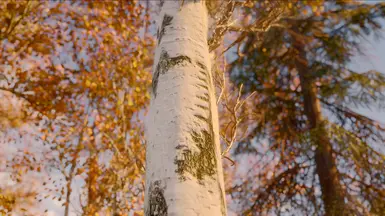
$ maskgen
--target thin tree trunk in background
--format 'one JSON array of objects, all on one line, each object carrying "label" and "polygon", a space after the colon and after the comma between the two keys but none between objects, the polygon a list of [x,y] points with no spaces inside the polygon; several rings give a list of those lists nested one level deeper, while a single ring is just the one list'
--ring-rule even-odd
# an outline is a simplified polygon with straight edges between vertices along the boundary
[{"label": "thin tree trunk in background", "polygon": [[146,162],[146,178],[145,215],[181,215],[185,216],[196,215],[226,215],[223,175],[219,142],[218,112],[215,100],[211,69],[210,57],[207,44],[208,24],[207,10],[203,1],[171,1],[164,1],[158,22],[158,44],[155,55],[152,89],[153,93],[148,115],[146,119],[146,137],[147,141]]},{"label": "thin tree trunk in background", "polygon": [[75,169],[76,164],[76,158],[74,159],[75,163],[73,162],[72,162],[70,171],[68,175],[66,197],[65,209],[64,216],[69,216],[69,211],[70,199],[72,191],[71,187],[72,185],[73,176]]},{"label": "thin tree trunk in background", "polygon": [[[70,171],[69,172],[67,178],[66,176],[67,186],[66,196],[65,209],[64,216],[69,216],[69,212],[70,202],[72,191],[72,182],[75,175],[75,170],[77,163],[77,159],[78,159],[81,148],[78,148],[75,152],[74,158],[72,158]],[[78,140],[79,144],[83,138],[83,129],[82,127],[80,134],[79,141]]]},{"label": "thin tree trunk in background", "polygon": [[90,155],[89,157],[87,179],[86,181],[88,194],[87,199],[87,203],[85,211],[84,210],[85,215],[93,216],[98,212],[100,208],[100,204],[98,198],[98,190],[97,192],[98,183],[97,181],[100,174],[99,166],[98,161],[98,155],[95,137],[94,130],[94,126],[93,126],[91,131],[90,144],[90,150],[89,148]]},{"label": "thin tree trunk in background", "polygon": [[299,52],[299,56],[296,57],[295,62],[300,78],[301,90],[303,95],[305,112],[310,124],[310,129],[316,129],[315,133],[311,133],[311,140],[316,146],[315,154],[316,170],[320,183],[325,212],[325,216],[337,216],[344,215],[344,197],[340,183],[335,159],[332,154],[332,145],[324,126],[320,102],[317,96],[317,88],[311,77],[306,58],[306,54],[301,43],[297,41],[295,47]]},{"label": "thin tree trunk in background", "polygon": [[112,216],[119,216],[119,214],[117,202],[117,193],[115,192],[114,194],[112,206]]},{"label": "thin tree trunk in background", "polygon": [[91,150],[90,154],[91,154],[90,158],[89,159],[89,169],[86,184],[87,182],[87,189],[88,193],[87,198],[87,203],[86,208],[85,215],[94,215],[96,214],[98,209],[96,204],[97,200],[97,176],[98,168],[97,170],[98,165],[97,160],[95,153]]}]

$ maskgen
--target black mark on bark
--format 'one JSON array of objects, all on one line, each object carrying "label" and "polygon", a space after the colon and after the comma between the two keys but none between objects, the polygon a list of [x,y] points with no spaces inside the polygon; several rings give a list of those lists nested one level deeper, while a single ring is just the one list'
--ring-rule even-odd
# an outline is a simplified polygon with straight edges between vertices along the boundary
[{"label": "black mark on bark", "polygon": [[187,56],[183,55],[178,56],[174,57],[170,57],[168,53],[167,52],[163,50],[161,53],[156,69],[154,73],[152,81],[152,86],[153,94],[156,98],[156,93],[157,89],[158,81],[160,74],[165,74],[169,69],[178,65],[182,65],[184,63],[192,63],[191,58]]},{"label": "black mark on bark", "polygon": [[[158,43],[159,45],[161,41],[163,36],[164,35],[166,31],[165,27],[171,25],[171,21],[173,20],[173,17],[167,14],[165,14],[163,18],[162,24],[160,29],[158,29],[157,34]],[[163,5],[162,2],[161,5]]]},{"label": "black mark on bark", "polygon": [[203,82],[208,85],[208,83],[207,79],[203,78],[198,76],[197,78]]},{"label": "black mark on bark", "polygon": [[194,115],[195,117],[207,123],[207,124],[211,124],[210,123],[209,119],[205,118],[204,116],[200,115],[196,114],[198,115]]},{"label": "black mark on bark", "polygon": [[209,102],[209,98],[207,97],[202,96],[198,96],[196,97],[206,102]]},{"label": "black mark on bark", "polygon": [[209,107],[198,104],[195,104],[196,106],[206,111],[209,111]]},{"label": "black mark on bark", "polygon": [[203,78],[198,76],[198,80],[199,79],[203,81],[208,85],[211,84],[211,80],[210,78],[208,69],[206,65],[202,62],[198,60],[195,62],[198,67],[200,68],[199,73],[205,77]]},{"label": "black mark on bark", "polygon": [[150,184],[148,194],[149,198],[149,202],[148,206],[146,210],[146,216],[167,216],[167,211],[168,209],[166,201],[164,197],[164,188],[161,187],[161,182],[159,181],[154,181],[154,182]]},{"label": "black mark on bark", "polygon": [[159,76],[161,72],[167,68],[167,60],[169,57],[168,53],[166,51],[162,51],[157,65],[155,71],[153,75],[152,84],[152,88],[154,96],[156,97],[156,93],[158,82]]},{"label": "black mark on bark", "polygon": [[199,71],[199,72],[206,77],[206,72],[202,70]]},{"label": "black mark on bark", "polygon": [[207,89],[205,90],[209,90],[207,85],[199,84],[197,84],[197,87]]},{"label": "black mark on bark", "polygon": [[200,61],[196,61],[197,66],[203,70],[203,71],[207,72],[207,68],[204,63],[203,63]]}]

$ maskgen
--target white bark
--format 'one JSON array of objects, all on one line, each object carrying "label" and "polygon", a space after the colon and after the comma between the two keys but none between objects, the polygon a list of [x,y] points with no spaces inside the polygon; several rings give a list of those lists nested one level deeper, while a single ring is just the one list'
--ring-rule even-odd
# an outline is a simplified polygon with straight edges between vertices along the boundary
[{"label": "white bark", "polygon": [[158,45],[155,56],[153,79],[153,93],[149,111],[146,121],[146,131],[147,147],[145,215],[181,215],[186,216],[205,215],[209,216],[226,215],[223,175],[219,142],[218,116],[211,71],[210,57],[207,44],[208,24],[208,15],[204,2],[200,1],[185,0],[175,1],[164,1],[158,24]]}]

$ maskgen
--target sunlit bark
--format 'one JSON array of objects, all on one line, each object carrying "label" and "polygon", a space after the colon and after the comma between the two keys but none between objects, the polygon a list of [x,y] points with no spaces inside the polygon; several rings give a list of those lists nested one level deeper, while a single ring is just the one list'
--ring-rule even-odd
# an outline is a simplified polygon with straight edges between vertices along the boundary
[{"label": "sunlit bark", "polygon": [[203,1],[164,1],[159,19],[157,31],[158,41],[155,57],[152,88],[153,94],[146,125],[147,149],[145,215],[226,215],[222,166],[220,152],[218,129],[218,117],[211,71],[210,57],[207,43],[208,25],[207,9]]}]

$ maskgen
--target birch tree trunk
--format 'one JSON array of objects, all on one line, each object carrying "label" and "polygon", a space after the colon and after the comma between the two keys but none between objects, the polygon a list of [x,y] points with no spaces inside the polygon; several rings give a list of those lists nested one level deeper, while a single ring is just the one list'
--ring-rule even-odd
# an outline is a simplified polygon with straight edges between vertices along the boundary
[{"label": "birch tree trunk", "polygon": [[226,215],[223,175],[219,142],[218,113],[215,101],[214,88],[212,79],[210,57],[207,43],[208,25],[208,17],[205,2],[197,0],[171,1],[163,1],[157,34],[158,44],[155,55],[152,89],[153,93],[149,111],[146,121],[147,152],[146,157],[146,181],[145,212],[146,216],[159,215],[181,215],[185,216],[200,215]]}]

